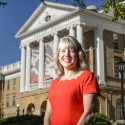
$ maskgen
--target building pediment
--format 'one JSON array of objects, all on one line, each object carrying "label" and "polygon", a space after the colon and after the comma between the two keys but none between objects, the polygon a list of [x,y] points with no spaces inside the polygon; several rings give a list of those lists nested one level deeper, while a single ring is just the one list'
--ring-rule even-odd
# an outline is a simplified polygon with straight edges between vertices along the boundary
[{"label": "building pediment", "polygon": [[57,19],[57,20],[64,15],[65,15],[79,8],[70,5],[60,4],[62,3],[47,2],[43,2],[45,3],[41,3],[31,16],[22,27],[17,33],[16,36],[16,38],[19,38],[19,36],[24,34],[28,32],[32,32],[33,30],[45,25],[48,25],[46,24],[51,22],[49,21],[53,22],[52,21]]}]

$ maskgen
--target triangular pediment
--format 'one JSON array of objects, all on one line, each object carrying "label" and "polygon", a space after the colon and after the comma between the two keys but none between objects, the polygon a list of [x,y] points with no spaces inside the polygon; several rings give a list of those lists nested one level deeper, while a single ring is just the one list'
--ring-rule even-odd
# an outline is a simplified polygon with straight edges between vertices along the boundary
[{"label": "triangular pediment", "polygon": [[37,28],[38,27],[43,26],[41,25],[45,25],[50,21],[52,21],[57,19],[58,21],[58,18],[62,17],[62,16],[67,14],[77,9],[78,8],[70,5],[67,5],[59,3],[49,2],[48,1],[44,3],[41,3],[35,11],[31,16],[22,27],[17,33],[16,36],[17,38],[21,35],[27,32],[29,32]]},{"label": "triangular pediment", "polygon": [[37,19],[38,20],[35,20],[33,25],[28,29],[31,30],[39,26],[40,25],[45,25],[48,21],[53,20],[59,18],[59,17],[64,15],[70,12],[66,10],[61,10],[56,8],[46,7],[43,11],[39,16]]}]

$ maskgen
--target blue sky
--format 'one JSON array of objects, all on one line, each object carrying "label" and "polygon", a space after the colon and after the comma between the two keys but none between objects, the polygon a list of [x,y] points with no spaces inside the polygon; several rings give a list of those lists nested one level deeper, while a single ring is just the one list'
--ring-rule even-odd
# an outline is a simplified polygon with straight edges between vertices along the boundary
[{"label": "blue sky", "polygon": [[[15,38],[15,35],[26,21],[29,17],[34,11],[38,6],[40,4],[40,0],[0,0],[0,2],[6,2],[8,3],[6,7],[2,8],[4,7],[0,6],[0,66],[8,65],[15,62],[20,61],[20,52],[19,45],[20,47],[20,42],[19,40]],[[101,0],[84,0],[87,5],[92,5],[90,4],[97,5],[98,8],[99,7],[101,3]],[[60,0],[58,1],[64,2],[68,1],[66,0]]]}]

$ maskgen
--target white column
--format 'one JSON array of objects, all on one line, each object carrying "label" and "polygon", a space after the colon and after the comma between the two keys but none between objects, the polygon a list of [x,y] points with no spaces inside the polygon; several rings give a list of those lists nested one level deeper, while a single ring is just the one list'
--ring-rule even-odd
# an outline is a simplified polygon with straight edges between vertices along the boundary
[{"label": "white column", "polygon": [[81,24],[79,24],[76,26],[77,30],[77,39],[78,41],[81,45],[84,50],[85,48],[85,44],[83,40],[84,40],[83,35],[83,29]]},{"label": "white column", "polygon": [[57,51],[59,41],[59,37],[57,31],[54,35],[54,55]]},{"label": "white column", "polygon": [[31,79],[30,81],[31,77],[30,75],[31,73],[31,49],[29,43],[26,47],[26,83],[25,90],[28,91],[29,91],[30,87],[30,85]]},{"label": "white column", "polygon": [[95,44],[96,56],[96,60],[95,58],[96,62],[95,61],[96,69],[96,73],[99,78],[99,84],[105,84],[105,77],[104,62],[104,49],[103,34],[103,29],[99,28],[98,28],[96,29],[95,30]]},{"label": "white column", "polygon": [[73,26],[72,25],[69,29],[69,35],[75,37],[75,30]]},{"label": "white column", "polygon": [[43,87],[44,83],[44,77],[45,73],[43,72],[45,72],[44,68],[45,70],[44,57],[44,46],[43,37],[39,42],[39,79],[38,88],[43,88],[44,86]]},{"label": "white column", "polygon": [[[54,54],[53,52],[53,58],[55,54],[56,53],[58,48],[59,40],[58,32],[57,31],[54,35],[54,52],[53,50]],[[53,72],[52,75],[53,73],[53,78],[56,78],[57,76],[57,75],[54,69],[53,68]]]},{"label": "white column", "polygon": [[25,90],[25,81],[26,69],[25,71],[26,67],[26,49],[24,45],[22,46],[21,47],[21,73],[20,86],[20,92],[24,92]]}]

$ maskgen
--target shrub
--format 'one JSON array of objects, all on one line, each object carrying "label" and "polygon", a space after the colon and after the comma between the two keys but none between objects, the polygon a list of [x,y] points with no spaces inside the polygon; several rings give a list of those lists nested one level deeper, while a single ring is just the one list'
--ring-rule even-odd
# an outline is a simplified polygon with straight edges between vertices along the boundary
[{"label": "shrub", "polygon": [[111,125],[109,118],[102,113],[95,113],[95,114],[90,124],[91,125]]},{"label": "shrub", "polygon": [[23,115],[21,116],[10,117],[6,118],[0,119],[0,125],[42,125],[42,121],[43,123],[42,118],[43,117],[36,115]]},{"label": "shrub", "polygon": [[[43,125],[43,118],[42,116],[34,115],[25,115],[23,116],[19,116],[11,117],[0,119],[0,125]],[[102,113],[95,113],[95,114],[90,124],[91,125],[111,125],[110,122],[109,118]]]}]

